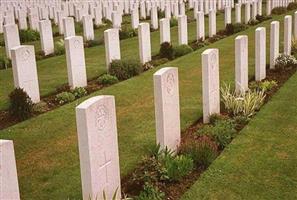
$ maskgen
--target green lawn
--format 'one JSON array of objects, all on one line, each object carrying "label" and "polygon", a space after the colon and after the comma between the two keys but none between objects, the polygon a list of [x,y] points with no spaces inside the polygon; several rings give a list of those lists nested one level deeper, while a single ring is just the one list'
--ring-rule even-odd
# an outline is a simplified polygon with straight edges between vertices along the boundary
[{"label": "green lawn", "polygon": [[205,199],[227,200],[234,199],[265,199],[269,200],[274,199],[281,199],[292,200],[297,199],[297,101],[297,93],[291,91],[295,91],[297,87],[297,74],[295,74],[281,89],[272,99],[268,104],[266,104],[256,116],[241,133],[224,151],[214,162],[202,176],[183,197],[182,200]]},{"label": "green lawn", "polygon": [[[51,58],[45,59],[37,62],[38,68],[38,74],[40,89],[41,96],[47,95],[55,91],[57,87],[63,84],[67,83],[67,73],[66,60],[65,56],[57,56]],[[105,55],[105,49],[103,45],[85,49],[87,72],[88,79],[91,79],[100,75],[106,72]],[[8,97],[9,93],[13,90],[13,80],[12,69],[6,70],[0,70],[0,89],[1,93],[0,100],[0,110],[6,109],[8,106]],[[133,38],[120,41],[121,55],[122,59],[139,59],[138,44],[138,37]],[[159,50],[160,36],[159,30],[151,33],[152,54],[157,54]],[[188,23],[188,36],[189,40],[196,40],[196,22]],[[176,46],[178,39],[178,27],[172,27],[171,30],[172,43]],[[224,20],[223,15],[221,12],[217,17],[217,30],[223,29],[224,25]],[[206,17],[206,22],[205,26],[208,27],[208,20]],[[208,32],[208,28],[206,28],[206,33]]]},{"label": "green lawn", "polygon": [[[81,102],[90,97],[86,97],[47,113],[23,122],[0,132],[0,138],[14,140],[21,194],[23,199],[81,199],[81,188],[77,141],[74,108]],[[155,143],[155,130],[153,96],[153,73],[160,68],[149,71],[131,79],[101,90],[91,95],[114,95],[116,99],[121,171],[122,176],[127,175],[135,166],[143,155],[147,153],[147,148]],[[173,61],[164,66],[179,67],[181,110],[181,126],[184,130],[195,121],[202,116],[201,55],[205,48]],[[233,82],[234,76],[234,35],[213,44],[208,48],[220,48],[220,75],[221,81]],[[57,71],[62,66],[66,74],[64,59],[53,58],[53,63],[49,66],[43,63],[43,67],[39,67],[39,72],[43,69],[49,73],[45,74],[48,82],[52,81],[52,85],[59,85],[55,82],[63,82],[63,73]],[[243,33],[249,36],[249,58],[250,76],[254,73],[254,26]],[[103,63],[103,57],[99,58],[98,53],[100,47],[87,49],[87,54],[93,53],[93,58],[88,56],[88,63],[93,62],[93,73],[101,69],[96,67],[99,61]],[[126,46],[124,53],[131,57],[135,51],[130,44],[137,46],[137,38],[122,41],[121,47]],[[154,41],[158,41],[159,33],[155,31],[152,35]],[[267,21],[261,25],[269,27],[271,22]],[[283,16],[273,17],[280,20],[283,22]],[[154,42],[155,50],[157,52],[158,43]],[[87,72],[92,75],[89,63]],[[175,35],[177,27],[172,29]],[[47,60],[42,61],[52,63]]]}]

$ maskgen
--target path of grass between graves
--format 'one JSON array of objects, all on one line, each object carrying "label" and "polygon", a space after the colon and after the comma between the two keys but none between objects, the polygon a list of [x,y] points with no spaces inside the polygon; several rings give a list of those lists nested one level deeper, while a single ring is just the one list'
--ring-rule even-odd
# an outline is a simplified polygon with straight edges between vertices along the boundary
[{"label": "path of grass between graves", "polygon": [[182,198],[182,200],[205,199],[228,200],[233,199],[270,199],[283,199],[290,200],[297,199],[297,101],[297,93],[295,92],[297,87],[297,74],[295,74],[261,110],[256,116],[241,132],[216,160],[202,176]]},{"label": "path of grass between graves", "polygon": [[[56,91],[56,88],[68,82],[67,75],[67,71],[66,60],[65,56],[58,56],[46,59],[37,62],[38,68],[38,75],[40,87],[40,92],[42,96],[47,95]],[[105,49],[104,45],[100,45],[92,48],[85,48],[87,76],[89,80],[100,75],[106,73],[105,54]],[[0,70],[0,110],[7,109],[8,107],[8,97],[9,93],[13,90],[13,81],[12,68],[7,70]],[[120,41],[121,55],[122,59],[135,59],[139,60],[138,41],[138,37],[133,38]],[[157,54],[159,51],[160,31],[156,31],[151,33],[152,55]],[[188,37],[190,41],[196,39],[196,22],[188,23]],[[173,44],[177,46],[178,40],[178,26],[171,28],[171,39]],[[221,12],[217,17],[217,30],[223,29],[224,25],[224,18]],[[205,24],[207,34],[208,32],[208,20],[206,17]],[[234,17],[234,11],[232,15]]]},{"label": "path of grass between graves", "polygon": [[[75,106],[89,97],[86,97],[77,101],[59,108],[55,110],[31,119],[4,130],[0,131],[0,138],[10,139],[14,140],[21,194],[23,199],[81,199],[81,190],[80,175],[75,117]],[[92,95],[114,95],[116,99],[118,133],[119,139],[121,174],[123,176],[127,175],[147,152],[147,148],[151,146],[155,143],[155,129],[153,95],[153,73],[160,68],[152,70],[126,81],[120,83],[97,92]],[[185,129],[202,116],[201,59],[201,53],[206,49],[204,48],[169,63],[165,66],[173,66],[179,68],[180,83],[181,115],[181,128]],[[220,75],[221,81],[233,82],[234,76],[234,35],[217,42],[208,47],[218,47],[220,50]],[[243,33],[249,35],[249,72],[251,76],[254,72],[254,27]],[[260,25],[269,27],[270,22],[268,21]],[[283,22],[283,15],[275,18]]]}]

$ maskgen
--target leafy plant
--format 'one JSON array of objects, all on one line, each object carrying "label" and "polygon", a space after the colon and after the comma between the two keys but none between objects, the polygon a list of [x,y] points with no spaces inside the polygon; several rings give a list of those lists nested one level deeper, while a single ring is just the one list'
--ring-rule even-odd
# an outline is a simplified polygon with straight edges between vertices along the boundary
[{"label": "leafy plant", "polygon": [[32,41],[36,41],[40,39],[40,37],[39,32],[38,32],[34,30],[29,29],[27,30],[21,30],[19,31],[19,35],[21,43],[31,42]]},{"label": "leafy plant", "polygon": [[273,14],[277,15],[281,15],[287,12],[287,9],[284,7],[276,7],[272,9],[271,12]]},{"label": "leafy plant", "polygon": [[297,61],[295,57],[290,55],[288,55],[282,54],[278,56],[275,62],[275,69],[278,70],[282,70],[289,69],[293,67],[297,67]]},{"label": "leafy plant", "polygon": [[61,39],[55,43],[55,55],[61,55],[65,54],[65,44],[63,39]]},{"label": "leafy plant", "polygon": [[[118,188],[117,188],[114,193],[111,200],[116,200],[117,198]],[[107,200],[107,197],[105,192],[103,189],[103,200]]]},{"label": "leafy plant", "polygon": [[260,15],[256,15],[256,20],[260,22],[261,22],[271,19],[271,17],[269,16]]},{"label": "leafy plant", "polygon": [[159,54],[161,58],[168,58],[166,59],[172,60],[174,56],[174,50],[172,45],[168,42],[165,42],[160,45],[160,49]]},{"label": "leafy plant", "polygon": [[226,35],[230,35],[234,34],[234,27],[232,23],[230,23],[226,25],[225,32]]},{"label": "leafy plant", "polygon": [[273,88],[277,86],[277,82],[273,80],[272,81],[266,80],[264,81],[254,81],[249,84],[249,88],[252,90],[262,91],[266,92],[271,90]]},{"label": "leafy plant", "polygon": [[194,166],[192,158],[188,156],[183,155],[179,155],[177,156],[169,156],[165,157],[164,162],[164,166],[166,170],[168,178],[173,181],[177,181],[181,180],[184,176],[188,175],[193,169]]},{"label": "leafy plant", "polygon": [[34,105],[31,99],[27,93],[22,89],[20,88],[16,88],[10,93],[9,97],[10,101],[10,105],[9,110],[10,115],[20,120],[24,120],[32,116],[33,114],[33,105]]},{"label": "leafy plant", "polygon": [[259,24],[260,22],[256,19],[251,19],[248,23],[248,24],[253,26]]},{"label": "leafy plant", "polygon": [[209,43],[213,43],[218,41],[225,37],[226,36],[220,35],[214,35],[208,39]]},{"label": "leafy plant", "polygon": [[0,60],[0,69],[5,69],[13,67],[12,66],[11,60],[5,57],[1,57]]},{"label": "leafy plant", "polygon": [[197,141],[193,140],[187,141],[181,148],[181,153],[190,156],[193,160],[196,166],[201,167],[206,167],[210,165],[217,156],[218,154],[218,147],[215,142],[214,142],[207,136],[201,136]]},{"label": "leafy plant", "polygon": [[121,40],[137,36],[137,31],[129,26],[123,26],[119,32],[119,34],[120,40]]},{"label": "leafy plant", "polygon": [[255,114],[257,110],[259,110],[263,103],[266,95],[264,91],[255,91],[249,90],[248,92],[239,94],[234,91],[231,91],[230,85],[226,85],[221,88],[221,90],[222,102],[229,113],[235,116],[239,116],[239,115],[247,117],[251,117]]},{"label": "leafy plant", "polygon": [[165,194],[159,190],[156,186],[153,186],[153,185],[149,183],[145,183],[145,184],[142,191],[140,192],[139,196],[134,199],[137,200],[163,200],[165,196]]},{"label": "leafy plant", "polygon": [[291,49],[292,56],[293,54],[295,58],[297,54],[297,42],[295,38],[293,37],[292,36]]},{"label": "leafy plant", "polygon": [[90,48],[91,47],[98,46],[103,44],[103,39],[99,39],[101,40],[91,40],[85,41],[85,47]]},{"label": "leafy plant", "polygon": [[103,85],[106,86],[114,84],[119,82],[118,78],[116,76],[108,75],[110,74],[105,74],[103,75],[98,78],[98,83]]},{"label": "leafy plant", "polygon": [[178,46],[177,46],[173,48],[174,56],[176,58],[187,54],[193,52],[193,49],[188,45],[180,45]]},{"label": "leafy plant", "polygon": [[81,87],[76,87],[76,88],[71,91],[71,92],[74,96],[76,98],[80,98],[87,95],[87,90],[85,88]]},{"label": "leafy plant", "polygon": [[293,10],[297,9],[297,3],[296,2],[292,2],[288,4],[287,9],[287,10],[291,11],[289,10]]},{"label": "leafy plant", "polygon": [[208,135],[212,137],[219,145],[221,149],[222,149],[228,145],[232,140],[236,134],[237,133],[235,129],[236,126],[233,120],[227,119],[225,120],[220,120],[216,121],[213,125],[207,125],[205,126],[197,132],[200,135]]},{"label": "leafy plant", "polygon": [[120,80],[125,80],[137,75],[138,75],[143,71],[142,66],[139,61],[135,60],[113,60],[110,65],[109,69],[109,73],[114,76],[115,76]]},{"label": "leafy plant", "polygon": [[236,23],[234,24],[233,25],[233,29],[234,33],[237,33],[245,30],[249,27],[247,25],[240,23]]},{"label": "leafy plant", "polygon": [[56,101],[61,105],[71,102],[75,100],[75,98],[74,94],[73,94],[70,92],[63,92],[61,93],[56,95]]}]

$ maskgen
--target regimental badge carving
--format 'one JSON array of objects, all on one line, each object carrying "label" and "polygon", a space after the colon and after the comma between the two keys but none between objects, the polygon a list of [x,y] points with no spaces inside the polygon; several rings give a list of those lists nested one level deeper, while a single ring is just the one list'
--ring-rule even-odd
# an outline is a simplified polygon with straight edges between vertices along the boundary
[{"label": "regimental badge carving", "polygon": [[171,73],[169,73],[166,78],[166,90],[169,95],[173,95],[174,93],[174,86],[175,82],[174,75]]},{"label": "regimental badge carving", "polygon": [[31,54],[29,50],[26,50],[22,52],[22,57],[23,61],[27,61],[29,58]]},{"label": "regimental badge carving", "polygon": [[74,46],[76,49],[80,47],[80,41],[79,40],[75,40],[74,42]]},{"label": "regimental badge carving", "polygon": [[109,115],[107,108],[103,105],[100,105],[96,110],[96,115],[95,113],[96,120],[95,118],[96,126],[97,130],[101,131],[105,129],[108,123]]}]

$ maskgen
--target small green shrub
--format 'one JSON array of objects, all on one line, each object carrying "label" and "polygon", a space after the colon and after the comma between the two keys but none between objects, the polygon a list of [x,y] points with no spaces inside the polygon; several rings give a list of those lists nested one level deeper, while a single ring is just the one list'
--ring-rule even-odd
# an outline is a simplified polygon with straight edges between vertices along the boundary
[{"label": "small green shrub", "polygon": [[164,160],[164,166],[166,170],[169,180],[174,181],[178,181],[182,179],[183,177],[187,175],[193,170],[194,166],[192,158],[188,156],[182,155],[179,155],[175,156],[167,156]]},{"label": "small green shrub", "polygon": [[5,57],[1,57],[0,60],[0,69],[5,69],[13,67],[12,66],[11,60]]},{"label": "small green shrub", "polygon": [[112,21],[106,18],[102,18],[102,22],[108,26],[112,26]]},{"label": "small green shrub", "polygon": [[233,24],[230,23],[226,25],[225,32],[226,35],[230,35],[234,34],[234,28]]},{"label": "small green shrub", "polygon": [[91,40],[85,41],[85,47],[88,48],[101,45],[105,42],[103,42],[103,39],[102,39],[98,40]]},{"label": "small green shrub", "polygon": [[262,91],[266,92],[269,91],[278,85],[276,81],[272,80],[273,81],[266,80],[264,81],[254,81],[249,84],[249,88],[252,90]]},{"label": "small green shrub", "polygon": [[271,16],[257,15],[256,18],[257,21],[262,22],[268,20],[272,18]]},{"label": "small green shrub", "polygon": [[167,58],[162,58],[160,59],[155,59],[145,64],[144,64],[143,68],[145,72],[146,71],[150,69],[152,69],[163,64],[164,64],[169,61]]},{"label": "small green shrub", "polygon": [[75,97],[76,98],[80,98],[87,95],[88,93],[86,89],[82,87],[76,87],[76,88],[71,91],[71,92]]},{"label": "small green shrub", "polygon": [[0,46],[5,47],[5,44],[4,37],[1,37],[0,40]]},{"label": "small green shrub", "polygon": [[19,33],[21,43],[31,42],[32,41],[36,41],[40,39],[40,37],[39,32],[38,32],[34,30],[29,29],[27,30],[20,30]]},{"label": "small green shrub", "polygon": [[121,30],[120,29],[119,34],[120,40],[121,40],[137,36],[137,31],[129,26],[123,26]]},{"label": "small green shrub", "polygon": [[290,11],[293,10],[297,9],[297,3],[296,2],[292,2],[288,4],[287,9],[288,10]]},{"label": "small green shrub", "polygon": [[156,186],[153,186],[153,185],[149,183],[145,183],[145,184],[142,191],[140,192],[139,196],[134,199],[137,200],[163,200],[165,198],[165,194],[159,190]]},{"label": "small green shrub", "polygon": [[42,101],[40,101],[40,102],[33,105],[33,112],[36,113],[43,113],[49,110],[48,104],[46,102]]},{"label": "small green shrub", "polygon": [[297,67],[297,61],[295,57],[290,55],[289,55],[282,54],[278,56],[275,62],[275,69],[278,70],[284,70],[293,68]]},{"label": "small green shrub", "polygon": [[193,140],[189,141],[182,146],[181,149],[181,153],[190,156],[193,160],[196,166],[199,167],[208,167],[218,155],[218,147],[215,142],[212,141],[209,137],[205,136],[201,136],[197,141]]},{"label": "small green shrub", "polygon": [[234,116],[237,116],[242,115],[240,116],[250,117],[254,115],[260,108],[263,104],[266,96],[264,91],[255,91],[249,90],[248,92],[239,94],[234,91],[232,91],[230,85],[226,85],[221,88],[221,91],[222,101],[227,111]]},{"label": "small green shrub", "polygon": [[63,92],[61,93],[56,95],[56,101],[61,105],[71,102],[75,100],[75,98],[74,94],[73,94],[70,92]]},{"label": "small green shrub", "polygon": [[10,101],[10,105],[9,110],[10,115],[20,120],[24,120],[27,119],[33,115],[33,105],[34,105],[31,99],[28,95],[24,90],[20,88],[16,88],[10,93],[9,97]]},{"label": "small green shrub", "polygon": [[220,145],[218,146],[222,149],[228,145],[232,140],[235,136],[237,132],[236,132],[235,128],[236,126],[233,120],[228,120],[230,119],[226,120],[219,120],[214,123],[214,125],[208,125],[203,127],[203,129],[199,130],[198,133],[204,135],[208,135],[215,139],[215,141]]},{"label": "small green shrub", "polygon": [[103,85],[105,86],[112,85],[119,82],[118,78],[116,76],[108,75],[110,74],[105,74],[101,76],[98,78],[98,83]]},{"label": "small green shrub", "polygon": [[288,10],[284,7],[276,7],[272,9],[271,12],[272,14],[279,15],[285,14],[287,11]]},{"label": "small green shrub", "polygon": [[236,125],[235,129],[238,130],[240,130],[248,123],[250,119],[248,117],[242,116],[236,116],[235,118],[234,116],[234,121]]},{"label": "small green shrub", "polygon": [[117,77],[120,80],[125,80],[137,75],[138,75],[143,71],[142,66],[140,62],[136,60],[115,60],[110,63],[109,71],[109,75],[110,74]]},{"label": "small green shrub", "polygon": [[209,43],[213,43],[218,41],[224,38],[226,36],[220,35],[214,35],[208,39]]},{"label": "small green shrub", "polygon": [[175,18],[171,18],[170,21],[170,27],[178,26],[178,20]]},{"label": "small green shrub", "polygon": [[176,58],[187,54],[193,52],[193,49],[188,45],[180,45],[178,46],[177,46],[173,48],[174,56]]},{"label": "small green shrub", "polygon": [[65,54],[65,43],[63,39],[61,39],[55,43],[55,55],[61,55]]},{"label": "small green shrub", "polygon": [[172,45],[170,44],[172,43],[166,42],[165,42],[160,45],[160,49],[159,54],[161,58],[168,58],[166,59],[172,60],[174,56],[174,50]]},{"label": "small green shrub", "polygon": [[234,33],[237,33],[245,30],[249,27],[247,25],[240,23],[236,23],[234,24],[233,25],[233,29]]},{"label": "small green shrub", "polygon": [[166,18],[165,17],[165,11],[159,10],[158,11],[158,19]]},{"label": "small green shrub", "polygon": [[257,19],[252,19],[247,23],[252,26],[256,25],[260,23]]}]

